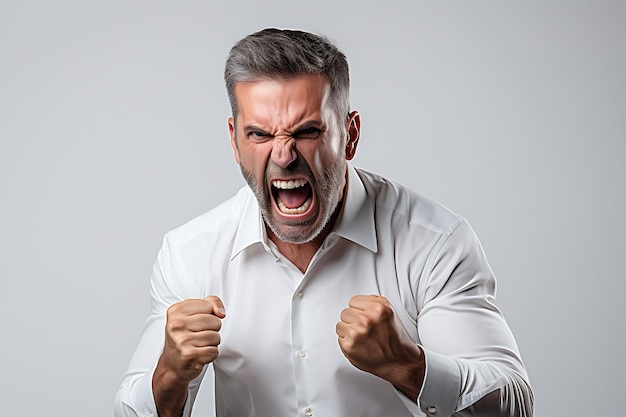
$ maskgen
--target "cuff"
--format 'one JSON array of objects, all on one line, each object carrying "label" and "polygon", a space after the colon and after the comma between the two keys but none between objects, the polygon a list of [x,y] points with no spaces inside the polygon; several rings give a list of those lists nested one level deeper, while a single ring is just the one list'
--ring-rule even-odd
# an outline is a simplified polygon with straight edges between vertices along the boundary
[{"label": "cuff", "polygon": [[461,383],[461,373],[458,365],[454,359],[444,355],[430,351],[422,347],[425,356],[426,366],[425,376],[421,391],[417,400],[417,404],[421,411],[430,417],[450,417],[455,410],[460,393]]},{"label": "cuff", "polygon": [[[157,411],[152,388],[152,382],[154,370],[146,375],[137,381],[132,398],[136,398],[136,401],[133,408],[138,415],[144,417],[158,417],[158,413]],[[187,394],[187,399],[183,410],[182,417],[190,417],[192,409],[191,401],[189,401],[189,391]]]},{"label": "cuff", "polygon": [[130,398],[134,399],[134,403],[132,407],[139,416],[151,417],[155,417],[158,415],[155,404],[152,389],[152,372],[146,374],[136,382],[132,394]]}]

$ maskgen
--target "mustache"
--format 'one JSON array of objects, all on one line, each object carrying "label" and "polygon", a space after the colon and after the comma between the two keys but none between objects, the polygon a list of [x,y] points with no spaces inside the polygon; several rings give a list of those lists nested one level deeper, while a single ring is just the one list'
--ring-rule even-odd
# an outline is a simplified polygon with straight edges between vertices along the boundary
[{"label": "mustache", "polygon": [[265,171],[265,176],[264,180],[267,185],[271,178],[291,176],[297,175],[301,175],[307,178],[312,179],[314,178],[313,173],[310,167],[304,159],[299,155],[290,165],[285,168],[279,166],[269,161]]}]

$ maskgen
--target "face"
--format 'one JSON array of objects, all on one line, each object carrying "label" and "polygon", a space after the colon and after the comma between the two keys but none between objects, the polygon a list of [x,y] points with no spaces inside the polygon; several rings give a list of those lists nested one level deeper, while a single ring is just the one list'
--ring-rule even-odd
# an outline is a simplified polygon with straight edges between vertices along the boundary
[{"label": "face", "polygon": [[338,124],[329,101],[330,85],[323,75],[305,75],[289,79],[264,80],[236,84],[235,91],[239,111],[236,122],[230,117],[229,124],[231,140],[236,159],[248,184],[254,192],[259,203],[264,221],[276,237],[285,242],[299,244],[309,242],[331,227],[331,220],[343,196],[345,186],[346,162],[354,156],[359,134],[360,121],[358,113],[353,112],[344,126]]}]

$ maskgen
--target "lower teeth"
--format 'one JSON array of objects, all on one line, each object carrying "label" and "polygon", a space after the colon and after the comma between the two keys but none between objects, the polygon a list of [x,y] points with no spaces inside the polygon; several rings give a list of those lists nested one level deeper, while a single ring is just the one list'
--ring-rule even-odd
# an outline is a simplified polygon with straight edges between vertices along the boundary
[{"label": "lower teeth", "polygon": [[277,204],[281,212],[285,214],[291,214],[289,215],[297,214],[301,214],[307,211],[309,208],[311,204],[311,200],[310,198],[306,200],[302,206],[295,208],[289,208],[279,199],[277,199]]}]

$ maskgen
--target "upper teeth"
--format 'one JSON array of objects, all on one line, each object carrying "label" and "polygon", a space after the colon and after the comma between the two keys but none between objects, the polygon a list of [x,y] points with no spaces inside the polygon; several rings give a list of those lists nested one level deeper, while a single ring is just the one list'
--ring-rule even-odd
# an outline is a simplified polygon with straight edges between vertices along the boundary
[{"label": "upper teeth", "polygon": [[272,184],[275,188],[282,189],[293,189],[298,188],[304,186],[307,182],[306,180],[302,179],[298,179],[294,180],[285,181],[279,180],[274,180],[273,179]]}]

